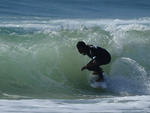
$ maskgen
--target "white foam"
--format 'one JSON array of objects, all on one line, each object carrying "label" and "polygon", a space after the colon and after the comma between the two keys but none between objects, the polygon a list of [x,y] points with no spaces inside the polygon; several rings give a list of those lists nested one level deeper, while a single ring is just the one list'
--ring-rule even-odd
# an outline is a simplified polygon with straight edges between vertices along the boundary
[{"label": "white foam", "polygon": [[142,95],[144,96],[134,96],[116,97],[111,97],[92,99],[84,99],[66,100],[62,100],[46,99],[48,100],[40,99],[21,100],[0,100],[0,105],[1,113],[14,113],[18,112],[37,113],[37,112],[48,113],[46,112],[53,113],[55,112],[60,113],[92,113],[90,112],[97,113],[105,113],[103,112],[112,113],[124,113],[122,112],[129,113],[133,113],[131,112],[138,113],[144,113],[144,112],[148,113],[150,110],[150,96],[146,96]]}]

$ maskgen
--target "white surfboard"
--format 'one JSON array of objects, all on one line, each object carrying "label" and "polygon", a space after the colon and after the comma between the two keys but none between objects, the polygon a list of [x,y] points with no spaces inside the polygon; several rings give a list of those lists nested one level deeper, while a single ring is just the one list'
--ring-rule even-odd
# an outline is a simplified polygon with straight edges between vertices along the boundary
[{"label": "white surfboard", "polygon": [[[97,82],[96,79],[97,81],[98,75],[90,75],[90,86],[94,88],[101,88],[106,89],[107,87],[107,85],[106,80]],[[105,78],[105,77],[104,76],[104,78]]]}]

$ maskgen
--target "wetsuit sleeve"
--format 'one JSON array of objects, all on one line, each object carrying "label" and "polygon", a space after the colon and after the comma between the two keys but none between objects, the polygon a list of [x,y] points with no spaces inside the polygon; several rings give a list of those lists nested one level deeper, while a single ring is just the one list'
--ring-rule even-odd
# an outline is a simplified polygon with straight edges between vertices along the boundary
[{"label": "wetsuit sleeve", "polygon": [[96,61],[97,56],[96,56],[95,52],[96,54],[96,48],[94,46],[91,50],[91,52],[92,60],[89,62],[93,63],[97,62]]},{"label": "wetsuit sleeve", "polygon": [[96,61],[97,57],[97,47],[96,47],[92,45],[89,46],[89,51],[87,55],[92,59],[89,63],[94,63]]}]

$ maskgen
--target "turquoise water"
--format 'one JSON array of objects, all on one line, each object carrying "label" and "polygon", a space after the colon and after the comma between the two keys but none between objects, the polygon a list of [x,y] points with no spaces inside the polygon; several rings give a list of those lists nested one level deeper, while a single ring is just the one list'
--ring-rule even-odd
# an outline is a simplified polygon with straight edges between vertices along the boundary
[{"label": "turquoise water", "polygon": [[33,17],[41,17],[60,18],[94,18],[92,19],[99,18],[115,18],[113,19],[120,18],[126,18],[126,19],[130,18],[134,18],[149,17],[150,15],[149,10],[150,12],[150,4],[149,0],[101,0],[41,0],[10,0],[1,0],[0,3],[0,16],[9,16],[14,17],[18,16]]}]

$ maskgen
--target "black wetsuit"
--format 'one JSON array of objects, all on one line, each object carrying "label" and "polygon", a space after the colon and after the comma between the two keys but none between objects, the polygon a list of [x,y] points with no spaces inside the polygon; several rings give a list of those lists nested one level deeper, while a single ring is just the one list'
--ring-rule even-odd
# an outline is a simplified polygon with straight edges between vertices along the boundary
[{"label": "black wetsuit", "polygon": [[100,47],[96,47],[92,45],[88,45],[88,51],[87,55],[92,59],[89,63],[96,62],[96,65],[88,67],[87,69],[91,71],[98,72],[99,73],[101,77],[103,77],[102,73],[103,73],[102,67],[101,69],[99,66],[104,65],[110,63],[111,59],[111,55],[109,53],[106,49]]}]

